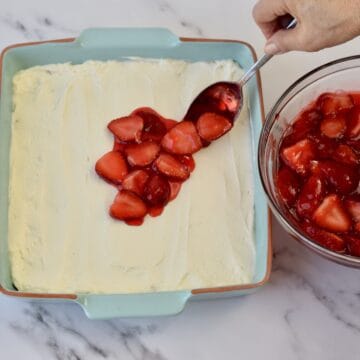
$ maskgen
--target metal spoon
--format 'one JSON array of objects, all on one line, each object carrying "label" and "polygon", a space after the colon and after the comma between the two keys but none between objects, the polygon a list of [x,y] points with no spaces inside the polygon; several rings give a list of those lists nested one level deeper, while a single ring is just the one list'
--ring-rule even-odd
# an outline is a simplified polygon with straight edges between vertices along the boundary
[{"label": "metal spoon", "polygon": [[[261,67],[269,61],[274,56],[265,54],[258,61],[254,63],[238,82],[218,82],[211,85],[201,92],[195,99],[190,106],[184,118],[184,120],[196,121],[204,112],[213,112],[220,113],[233,122],[237,115],[241,110],[243,103],[243,96],[242,89],[245,85]],[[297,23],[296,19],[292,19],[292,21],[284,28],[291,29],[295,27]]]}]

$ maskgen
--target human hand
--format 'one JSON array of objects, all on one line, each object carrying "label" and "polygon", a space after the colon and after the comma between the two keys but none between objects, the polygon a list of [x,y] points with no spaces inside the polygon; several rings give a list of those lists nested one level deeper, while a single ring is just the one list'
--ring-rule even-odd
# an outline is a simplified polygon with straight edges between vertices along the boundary
[{"label": "human hand", "polygon": [[[294,50],[307,51],[315,51],[340,44],[360,35],[360,0],[259,0],[253,10],[253,17],[265,36],[267,40],[265,47],[265,52],[272,55]],[[286,15],[290,15],[297,20],[297,25],[294,29],[288,30],[284,30],[280,23],[281,18]]]}]

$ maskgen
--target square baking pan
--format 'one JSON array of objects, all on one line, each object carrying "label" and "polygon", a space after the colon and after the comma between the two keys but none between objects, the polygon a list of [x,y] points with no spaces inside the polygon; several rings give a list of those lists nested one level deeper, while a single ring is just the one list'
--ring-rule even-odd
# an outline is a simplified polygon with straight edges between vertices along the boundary
[{"label": "square baking pan", "polygon": [[12,81],[14,74],[20,70],[39,65],[70,62],[76,64],[91,60],[124,60],[129,57],[182,59],[188,61],[208,61],[226,59],[233,59],[246,71],[256,60],[255,52],[249,44],[239,41],[202,39],[179,38],[166,29],[150,28],[101,28],[84,30],[78,38],[12,45],[4,50],[1,57],[0,68],[1,91],[0,98],[0,292],[10,296],[34,299],[73,301],[79,303],[90,318],[103,318],[168,315],[179,313],[189,299],[193,300],[234,296],[248,294],[263,285],[268,280],[271,268],[271,223],[265,197],[260,182],[257,163],[257,144],[264,117],[261,83],[259,74],[247,84],[248,104],[251,124],[255,204],[255,244],[256,254],[254,278],[249,284],[202,289],[192,289],[180,291],[133,294],[61,294],[29,293],[17,291],[12,282],[7,240],[8,214],[9,154],[11,137],[12,101]]}]

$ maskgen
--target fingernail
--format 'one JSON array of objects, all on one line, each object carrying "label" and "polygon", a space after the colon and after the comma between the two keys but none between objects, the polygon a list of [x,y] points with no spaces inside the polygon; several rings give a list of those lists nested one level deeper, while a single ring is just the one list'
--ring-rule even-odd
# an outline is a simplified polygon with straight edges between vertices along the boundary
[{"label": "fingernail", "polygon": [[265,53],[269,55],[275,55],[279,53],[280,53],[280,49],[278,47],[275,43],[270,42],[268,43],[267,43],[264,49]]}]

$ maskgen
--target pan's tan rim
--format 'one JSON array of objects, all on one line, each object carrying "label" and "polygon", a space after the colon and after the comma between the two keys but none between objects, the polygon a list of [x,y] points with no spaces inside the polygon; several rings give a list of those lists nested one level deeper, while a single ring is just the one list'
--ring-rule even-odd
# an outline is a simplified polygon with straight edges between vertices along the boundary
[{"label": "pan's tan rim", "polygon": [[75,300],[77,299],[77,295],[71,294],[57,294],[37,293],[31,293],[16,291],[9,291],[5,289],[0,285],[0,292],[1,292],[6,295],[17,297],[24,297],[42,299],[68,299]]},{"label": "pan's tan rim", "polygon": [[[267,267],[265,276],[259,283],[249,284],[209,288],[195,289],[190,292],[194,295],[213,293],[220,293],[244,290],[250,290],[261,286],[268,282],[270,277],[272,261],[272,225],[270,211],[268,208],[268,246]],[[5,289],[0,284],[0,293],[11,296],[44,299],[69,299],[73,300],[77,299],[77,295],[73,294],[57,294],[35,293],[28,293],[16,291],[9,291]],[[2,52],[0,58],[0,85],[1,83],[3,57],[8,50],[19,47],[49,43],[58,43],[71,42],[75,40],[75,38],[66,38],[64,39],[60,39],[44,41],[21,43],[8,46]],[[248,47],[252,55],[254,62],[257,60],[256,52],[250,44],[246,42],[237,40],[221,39],[208,39],[196,38],[180,37],[180,40],[184,42],[221,42],[238,43]],[[265,119],[264,103],[261,78],[259,72],[256,75],[258,87],[262,121],[263,124]]]}]

